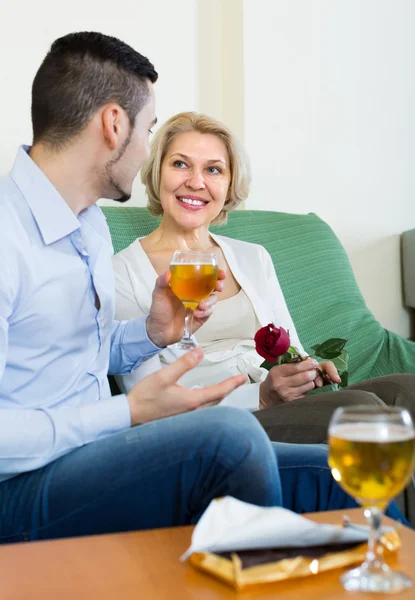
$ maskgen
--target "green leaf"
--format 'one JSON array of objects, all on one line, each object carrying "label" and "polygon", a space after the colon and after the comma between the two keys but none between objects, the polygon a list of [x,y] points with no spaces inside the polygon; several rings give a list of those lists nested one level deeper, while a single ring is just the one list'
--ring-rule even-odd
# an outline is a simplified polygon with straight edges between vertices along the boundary
[{"label": "green leaf", "polygon": [[272,367],[277,366],[275,365],[279,363],[273,362],[271,362],[267,360],[266,360],[260,365],[263,369],[264,368],[269,371]]},{"label": "green leaf", "polygon": [[347,350],[342,350],[342,351],[339,356],[335,357],[332,361],[335,366],[340,374],[343,372],[348,370],[349,352],[348,354]]},{"label": "green leaf", "polygon": [[315,388],[315,389],[308,392],[307,396],[313,395],[322,394],[329,392],[336,391],[339,389],[339,384],[335,383],[327,385],[326,385],[320,388]]},{"label": "green leaf", "polygon": [[324,359],[331,360],[339,356],[347,343],[347,340],[340,338],[332,338],[322,343],[311,347],[316,355]]},{"label": "green leaf", "polygon": [[289,351],[286,352],[286,353],[278,357],[277,365],[285,364],[291,362],[297,358],[297,355]]},{"label": "green leaf", "polygon": [[343,388],[347,387],[348,383],[348,371],[346,370],[340,374],[341,379],[341,383],[339,385],[339,389],[343,389]]}]

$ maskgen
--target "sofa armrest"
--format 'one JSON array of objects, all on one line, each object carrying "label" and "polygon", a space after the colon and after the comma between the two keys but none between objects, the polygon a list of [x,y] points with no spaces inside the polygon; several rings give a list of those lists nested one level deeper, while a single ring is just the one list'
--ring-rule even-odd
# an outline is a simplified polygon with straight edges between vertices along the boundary
[{"label": "sofa armrest", "polygon": [[403,273],[404,295],[404,301],[407,306],[415,308],[415,229],[404,232],[402,235],[402,255]]}]

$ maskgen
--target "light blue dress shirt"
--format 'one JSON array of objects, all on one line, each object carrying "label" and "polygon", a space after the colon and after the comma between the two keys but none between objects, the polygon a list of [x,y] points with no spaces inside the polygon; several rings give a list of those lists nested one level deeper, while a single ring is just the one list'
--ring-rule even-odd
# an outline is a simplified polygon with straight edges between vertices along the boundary
[{"label": "light blue dress shirt", "polygon": [[[104,215],[98,206],[94,205],[76,216],[43,173],[27,154],[28,149],[21,147],[11,173],[0,180],[0,481],[43,466],[73,449],[129,427],[130,413],[126,395],[111,397],[106,373],[125,374],[136,368],[143,360],[159,351],[146,336],[145,318],[119,322],[114,321],[114,286],[111,259],[113,251],[110,235]],[[96,308],[96,295],[101,309]]]}]

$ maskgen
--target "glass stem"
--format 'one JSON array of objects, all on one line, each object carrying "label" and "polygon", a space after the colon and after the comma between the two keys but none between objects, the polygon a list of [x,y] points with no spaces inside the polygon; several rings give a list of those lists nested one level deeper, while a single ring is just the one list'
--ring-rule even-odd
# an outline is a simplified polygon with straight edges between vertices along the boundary
[{"label": "glass stem", "polygon": [[364,513],[370,527],[370,531],[368,543],[368,551],[365,560],[366,565],[369,571],[376,572],[382,571],[387,568],[383,560],[383,548],[380,542],[382,510],[376,507],[366,508]]},{"label": "glass stem", "polygon": [[185,319],[184,330],[183,341],[187,341],[191,340],[192,333],[193,317],[193,311],[191,308],[187,307],[185,309]]}]

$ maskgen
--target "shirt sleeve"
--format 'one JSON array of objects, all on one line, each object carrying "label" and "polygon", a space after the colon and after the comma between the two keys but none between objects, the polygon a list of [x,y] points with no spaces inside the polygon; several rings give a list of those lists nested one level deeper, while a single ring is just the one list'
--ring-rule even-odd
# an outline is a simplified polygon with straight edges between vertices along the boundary
[{"label": "shirt sleeve", "polygon": [[147,315],[139,318],[126,321],[114,321],[112,332],[111,348],[109,368],[109,375],[129,373],[139,367],[141,363],[160,352],[161,349],[152,343],[147,334],[146,323]]},{"label": "shirt sleeve", "polygon": [[130,373],[121,375],[116,375],[115,378],[119,388],[124,393],[128,394],[136,384],[144,378],[160,370],[163,366],[160,359],[160,355],[156,353],[156,355],[143,362],[138,368]]},{"label": "shirt sleeve", "polygon": [[[73,449],[130,427],[131,423],[128,401],[124,394],[81,407],[40,408],[12,407],[0,407],[0,480],[42,467]],[[0,248],[0,397],[4,375],[7,363],[10,321],[18,302],[18,270],[10,267],[9,262],[10,256],[5,257]]]},{"label": "shirt sleeve", "polygon": [[64,407],[53,409],[42,408],[36,409],[0,409],[0,480],[42,467],[62,456],[74,449],[112,434],[129,428],[131,424],[129,407],[125,394],[82,407]]},{"label": "shirt sleeve", "polygon": [[[134,371],[150,358],[158,354],[161,349],[154,345],[148,337],[145,324],[147,317],[140,307],[134,292],[126,262],[121,255],[114,255],[113,260],[113,266],[115,282],[115,317],[121,321],[114,321],[110,361],[110,374],[126,375]],[[143,377],[138,377],[137,381]]]},{"label": "shirt sleeve", "polygon": [[9,319],[13,311],[13,306],[17,295],[17,291],[15,281],[11,273],[8,268],[9,263],[8,258],[0,247],[0,334],[0,382],[5,370],[7,355],[8,341]]},{"label": "shirt sleeve", "polygon": [[264,257],[265,263],[269,297],[272,298],[273,304],[274,325],[277,327],[282,327],[289,332],[291,345],[297,348],[301,355],[305,355],[307,354],[304,349],[299,338],[296,328],[290,313],[281,287],[279,283],[271,257],[264,247]]}]

